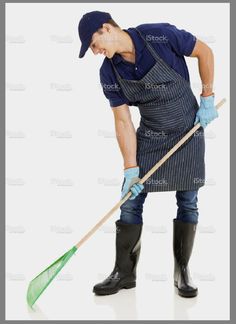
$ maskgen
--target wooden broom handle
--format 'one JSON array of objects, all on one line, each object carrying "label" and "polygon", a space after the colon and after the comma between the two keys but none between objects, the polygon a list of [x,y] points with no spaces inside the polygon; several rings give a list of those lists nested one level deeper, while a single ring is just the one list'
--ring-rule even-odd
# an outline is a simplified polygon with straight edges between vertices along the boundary
[{"label": "wooden broom handle", "polygon": [[[155,164],[153,168],[152,167],[148,173],[138,182],[142,184],[157,170],[175,151],[182,145],[186,142],[188,138],[192,136],[201,125],[198,123],[167,153],[164,157]],[[98,228],[102,226],[103,222],[104,224],[108,218],[132,195],[131,191],[129,191],[124,198],[119,201],[99,222],[75,245],[78,249]],[[226,101],[225,97],[216,105],[216,109],[219,109]]]}]

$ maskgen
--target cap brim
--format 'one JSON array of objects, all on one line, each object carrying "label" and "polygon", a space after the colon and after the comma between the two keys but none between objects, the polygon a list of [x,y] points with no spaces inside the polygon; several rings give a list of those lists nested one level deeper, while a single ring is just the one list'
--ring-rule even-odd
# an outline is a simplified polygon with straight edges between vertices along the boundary
[{"label": "cap brim", "polygon": [[79,57],[80,58],[84,57],[85,54],[89,47],[90,43],[90,37],[87,41],[86,39],[86,42],[83,43],[80,50]]}]

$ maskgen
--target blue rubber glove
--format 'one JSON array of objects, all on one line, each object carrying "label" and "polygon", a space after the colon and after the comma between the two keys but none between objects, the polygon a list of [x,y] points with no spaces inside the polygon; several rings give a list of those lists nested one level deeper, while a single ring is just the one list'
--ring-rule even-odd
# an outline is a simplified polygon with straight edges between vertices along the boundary
[{"label": "blue rubber glove", "polygon": [[214,105],[214,95],[211,95],[206,97],[200,96],[200,106],[198,111],[197,111],[195,120],[194,125],[196,125],[199,121],[201,125],[204,128],[213,120],[218,117],[218,114],[217,110]]},{"label": "blue rubber glove", "polygon": [[139,174],[139,167],[133,167],[124,170],[124,177],[125,177],[122,189],[121,199],[122,198],[130,191],[132,192],[132,194],[129,199],[131,200],[135,199],[138,195],[144,188],[143,184],[137,183],[140,181]]}]

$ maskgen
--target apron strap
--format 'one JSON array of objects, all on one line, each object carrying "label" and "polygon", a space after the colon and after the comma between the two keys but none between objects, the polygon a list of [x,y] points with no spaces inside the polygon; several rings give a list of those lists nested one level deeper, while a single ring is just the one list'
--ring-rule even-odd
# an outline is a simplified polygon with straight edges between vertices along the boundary
[{"label": "apron strap", "polygon": [[179,79],[184,82],[188,84],[189,87],[189,82],[181,75],[177,72],[164,61],[157,53],[155,49],[151,46],[150,42],[145,39],[145,38],[139,30],[140,29],[136,28],[135,29],[139,34],[144,41],[148,49],[154,58],[159,64],[160,65],[162,65],[165,70],[166,71],[170,71],[168,72],[174,74],[175,78]]},{"label": "apron strap", "polygon": [[[149,51],[156,61],[160,62],[160,60],[163,64],[163,61],[158,55],[155,50],[150,44],[147,40],[146,42],[146,40],[142,34],[138,29],[139,28],[134,28],[139,34],[141,38],[142,38],[145,43],[145,45],[149,50]],[[111,62],[116,75],[119,80],[123,80],[122,79],[115,67],[114,62],[113,64],[112,57],[110,60]],[[164,63],[165,65],[165,62]]]},{"label": "apron strap", "polygon": [[139,30],[140,29],[136,28],[135,29],[139,34],[141,38],[142,38],[150,52],[156,61],[159,61],[163,62],[163,61],[156,52],[154,48],[150,45],[150,42],[148,42]]},{"label": "apron strap", "polygon": [[122,81],[122,79],[117,70],[115,67],[115,66],[113,62],[111,57],[110,59],[109,59],[113,67],[113,69],[115,73],[118,80],[118,81]]},{"label": "apron strap", "polygon": [[[151,46],[150,42],[147,41],[144,36],[137,27],[135,28],[134,28],[138,33],[145,43],[145,45],[148,49],[150,53],[154,58],[156,62],[157,62],[164,67],[164,69],[170,72],[170,73],[174,73],[176,77],[187,82],[183,77],[167,64],[157,53],[155,49]],[[112,64],[114,70],[118,80],[122,82],[123,79],[122,78],[119,74],[111,58],[110,60]]]}]

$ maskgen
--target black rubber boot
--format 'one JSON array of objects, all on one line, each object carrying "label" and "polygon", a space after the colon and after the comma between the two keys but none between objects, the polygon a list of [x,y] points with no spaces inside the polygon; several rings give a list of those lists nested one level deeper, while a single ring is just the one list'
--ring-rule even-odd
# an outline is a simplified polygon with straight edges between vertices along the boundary
[{"label": "black rubber boot", "polygon": [[173,222],[173,240],[174,262],[174,284],[178,289],[178,294],[183,297],[193,297],[197,296],[198,292],[198,288],[193,284],[189,271],[188,264],[192,251],[197,225],[197,224],[190,223],[184,222],[180,220],[174,219]]},{"label": "black rubber boot", "polygon": [[141,240],[142,224],[130,224],[122,223],[119,219],[116,223],[116,257],[115,264],[114,268],[112,272],[103,282],[96,284],[93,288],[93,292],[98,295],[108,295],[117,293],[120,289],[125,288],[132,288],[136,286],[136,269],[140,253],[141,247]]}]

